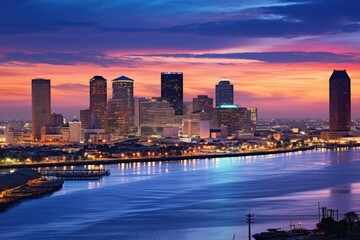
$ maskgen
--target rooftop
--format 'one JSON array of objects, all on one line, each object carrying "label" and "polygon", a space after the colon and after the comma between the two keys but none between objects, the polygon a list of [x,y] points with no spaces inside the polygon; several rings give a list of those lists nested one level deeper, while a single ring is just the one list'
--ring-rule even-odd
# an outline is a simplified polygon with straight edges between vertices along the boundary
[{"label": "rooftop", "polygon": [[350,78],[347,73],[346,70],[334,70],[330,78],[331,79],[350,79]]},{"label": "rooftop", "polygon": [[91,81],[96,80],[105,80],[106,82],[106,79],[104,77],[98,75],[94,76],[91,80]]},{"label": "rooftop", "polygon": [[221,105],[216,108],[240,108],[240,106],[231,104],[227,104],[225,105]]},{"label": "rooftop", "polygon": [[121,76],[115,79],[112,80],[114,81],[134,81],[134,80],[125,76]]}]

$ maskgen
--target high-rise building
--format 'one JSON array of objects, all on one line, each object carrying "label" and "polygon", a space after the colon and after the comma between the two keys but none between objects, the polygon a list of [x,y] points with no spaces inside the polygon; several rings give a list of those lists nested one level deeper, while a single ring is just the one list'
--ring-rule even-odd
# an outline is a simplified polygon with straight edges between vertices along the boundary
[{"label": "high-rise building", "polygon": [[135,126],[137,129],[138,131],[140,124],[140,102],[147,101],[148,101],[148,99],[144,97],[134,97],[134,120]]},{"label": "high-rise building", "polygon": [[220,105],[222,106],[216,108],[217,114],[217,122],[219,127],[223,126],[227,126],[229,135],[230,134],[237,134],[237,131],[242,130],[251,130],[253,129],[251,116],[251,112],[249,109],[240,107],[236,105]]},{"label": "high-rise building", "polygon": [[86,129],[90,128],[91,116],[91,114],[90,109],[83,109],[85,110],[80,110],[80,120],[82,129]]},{"label": "high-rise building", "polygon": [[[113,91],[112,100],[118,100],[109,102],[109,107],[112,106],[112,124],[115,124],[114,117],[118,119],[119,122],[119,116],[121,119],[121,126],[112,126],[112,130],[113,129],[119,128],[115,133],[130,134],[135,125],[134,118],[134,80],[129,78],[125,76],[122,76],[112,80],[112,87]],[[117,106],[120,109],[116,109]],[[122,121],[126,121],[126,123],[122,122]],[[122,128],[121,132],[119,129]]]},{"label": "high-rise building", "polygon": [[108,123],[108,131],[111,133],[115,133],[119,134],[126,135],[130,134],[131,130],[131,118],[129,108],[127,102],[120,99],[110,99],[108,102],[108,110],[109,114]]},{"label": "high-rise building", "polygon": [[250,130],[256,130],[257,122],[257,108],[255,107],[248,107],[247,109],[250,113],[251,123],[251,127],[252,129]]},{"label": "high-rise building", "polygon": [[175,124],[175,110],[167,100],[160,98],[152,98],[151,100],[143,101],[142,100],[139,104],[139,125],[144,124],[159,124],[157,125]]},{"label": "high-rise building", "polygon": [[222,105],[233,105],[234,103],[234,88],[233,86],[228,79],[222,78],[216,86],[215,88],[216,92],[216,107],[218,107]]},{"label": "high-rise building", "polygon": [[50,79],[42,79],[38,78],[32,80],[32,134],[34,140],[41,140],[41,128],[46,125],[47,122],[51,113],[51,98]]},{"label": "high-rise building", "polygon": [[329,80],[330,114],[330,132],[349,132],[351,129],[351,82],[350,78],[345,70],[334,70]]},{"label": "high-rise building", "polygon": [[101,76],[94,76],[90,81],[90,111],[91,115],[95,120],[95,124],[94,128],[103,129],[107,132],[107,80]]},{"label": "high-rise building", "polygon": [[169,101],[175,109],[175,114],[178,115],[182,115],[183,113],[183,73],[181,72],[162,72],[161,75],[161,97]]},{"label": "high-rise building", "polygon": [[48,119],[47,124],[48,125],[55,127],[58,127],[64,124],[64,119],[62,114],[56,114],[55,112],[51,114],[50,114]]},{"label": "high-rise building", "polygon": [[207,95],[199,95],[195,98],[193,98],[193,112],[203,111],[211,114],[213,110],[213,99],[208,97]]}]

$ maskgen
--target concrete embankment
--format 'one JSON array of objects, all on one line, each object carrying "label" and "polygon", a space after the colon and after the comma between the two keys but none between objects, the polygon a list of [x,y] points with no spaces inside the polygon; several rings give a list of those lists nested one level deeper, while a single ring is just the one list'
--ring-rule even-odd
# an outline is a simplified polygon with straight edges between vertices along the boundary
[{"label": "concrete embankment", "polygon": [[228,157],[235,157],[254,156],[275,154],[288,153],[300,151],[315,150],[315,145],[310,147],[299,148],[291,149],[281,149],[261,151],[248,152],[230,153],[215,153],[199,155],[173,156],[166,157],[144,158],[132,158],[128,159],[116,158],[112,158],[93,160],[79,160],[75,161],[55,162],[45,163],[45,162],[26,164],[21,164],[1,165],[0,169],[19,168],[31,168],[42,167],[65,166],[90,165],[111,164],[123,163],[144,162],[160,162],[175,161],[193,159],[221,158]]}]

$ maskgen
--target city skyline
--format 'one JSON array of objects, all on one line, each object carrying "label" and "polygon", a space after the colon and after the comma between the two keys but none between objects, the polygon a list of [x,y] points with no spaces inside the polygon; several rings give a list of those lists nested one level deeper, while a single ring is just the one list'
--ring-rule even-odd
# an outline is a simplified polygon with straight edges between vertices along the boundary
[{"label": "city skyline", "polygon": [[[52,111],[63,113],[66,118],[79,114],[78,109],[88,108],[87,80],[95,75],[102,75],[108,80],[123,75],[136,79],[134,96],[151,98],[160,91],[159,73],[165,71],[184,72],[184,102],[190,101],[197,95],[207,95],[215,99],[214,86],[223,75],[234,84],[235,103],[241,106],[258,106],[259,117],[319,117],[328,118],[328,85],[329,73],[334,69],[346,69],[352,79],[352,108],[353,118],[360,117],[359,71],[358,16],[356,10],[360,3],[352,0],[344,4],[340,0],[327,1],[278,1],[270,0],[258,2],[245,0],[241,2],[229,0],[223,3],[212,1],[205,3],[194,1],[180,3],[171,1],[143,2],[110,1],[105,4],[100,1],[33,1],[9,2],[2,3],[1,12],[9,21],[0,26],[0,75],[3,79],[0,85],[0,99],[1,119],[20,118],[31,119],[31,91],[28,84],[29,79],[42,78],[52,79],[53,94]],[[121,9],[123,14],[115,14]]]},{"label": "city skyline", "polygon": [[[72,104],[67,105],[69,106],[63,105],[62,108],[58,108],[63,110],[65,112],[57,111],[55,109],[51,109],[51,113],[60,113],[66,116],[68,120],[72,120],[70,119],[75,118],[81,119],[81,111],[87,111],[80,109],[74,109],[70,112],[68,108],[72,106]],[[106,87],[106,96],[107,101],[111,101],[113,99],[112,97],[114,89],[112,85]],[[15,117],[10,113],[8,118],[5,117],[2,119],[0,114],[0,120],[17,120],[15,119],[23,120],[27,120],[31,118],[31,111],[30,113],[30,117]],[[229,81],[229,79],[225,79],[224,77],[220,77],[213,87],[214,88],[213,95],[209,95],[210,97],[214,96],[216,99],[216,90],[220,82],[225,81],[223,80]],[[153,98],[157,96],[157,95],[161,95],[161,78],[159,78],[160,84],[159,94],[152,92],[147,98]],[[329,118],[329,116],[301,116],[300,118]],[[199,94],[187,100],[184,100],[184,103],[192,103],[193,99],[199,96],[207,94]],[[264,118],[298,118],[296,117],[266,116],[261,116]],[[234,86],[234,104],[241,107],[245,106],[236,102],[236,90]],[[342,72],[347,70],[346,69],[342,70],[333,69],[334,72],[338,71]],[[95,76],[91,79],[98,77],[103,78],[102,76]],[[352,106],[350,106],[351,111],[354,112]],[[214,108],[218,107],[214,102]],[[352,116],[351,120],[357,118]],[[261,106],[256,106],[257,108],[261,108]],[[330,92],[330,88],[326,91]],[[230,80],[231,86],[233,84]],[[140,96],[133,96],[138,98]],[[41,78],[34,78],[37,79],[43,79]],[[328,98],[328,104],[330,103]],[[52,93],[52,98],[54,98],[53,95]],[[31,105],[30,106],[30,112],[31,110]],[[330,112],[326,113],[329,115]],[[105,82],[107,80],[104,78]],[[52,90],[54,87],[52,85]],[[135,90],[137,88],[134,88],[134,92]],[[353,97],[351,95],[351,100]],[[31,99],[29,103],[31,104]],[[186,95],[186,92],[183,94]],[[89,88],[90,84],[87,88]],[[355,113],[354,115],[356,115],[356,111]],[[129,80],[133,81],[132,79]],[[89,91],[89,89],[86,90]],[[89,98],[89,96],[86,97]],[[55,88],[56,90],[56,85]],[[80,93],[82,92],[77,92]],[[275,112],[277,111],[272,111]]]}]

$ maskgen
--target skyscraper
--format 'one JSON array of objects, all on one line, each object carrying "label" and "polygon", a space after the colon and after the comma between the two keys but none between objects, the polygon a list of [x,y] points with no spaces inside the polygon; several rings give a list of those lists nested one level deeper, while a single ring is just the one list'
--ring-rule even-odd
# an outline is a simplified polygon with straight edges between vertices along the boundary
[{"label": "skyscraper", "polygon": [[351,129],[351,81],[346,71],[347,70],[334,70],[329,80],[329,93],[330,101],[329,99],[330,105],[330,132],[336,133],[337,132],[349,132]]},{"label": "skyscraper", "polygon": [[237,106],[238,105],[223,105],[221,106],[216,108],[217,114],[217,122],[219,127],[223,126],[227,126],[229,135],[230,134],[235,134],[240,130],[252,130],[253,128],[252,118],[251,114],[251,110]]},{"label": "skyscraper", "polygon": [[175,109],[175,114],[178,115],[182,115],[183,113],[183,73],[181,72],[162,72],[161,75],[161,97],[169,101]]},{"label": "skyscraper", "polygon": [[128,104],[124,101],[119,99],[110,99],[108,102],[108,109],[109,113],[108,124],[108,131],[111,133],[115,133],[124,135],[128,135],[129,134],[131,129],[130,118],[130,112],[128,108]]},{"label": "skyscraper", "polygon": [[94,76],[90,81],[90,110],[91,116],[95,118],[95,128],[105,129],[106,132],[107,130],[107,80],[101,76]]},{"label": "skyscraper", "polygon": [[[115,101],[109,101],[109,106],[111,105],[112,116],[114,117],[116,116],[121,117],[122,126],[124,126],[121,131],[115,131],[124,134],[129,134],[131,129],[133,129],[135,124],[134,121],[134,80],[129,78],[125,76],[122,76],[113,80],[112,79],[112,83],[113,95],[111,99]],[[112,124],[116,124],[117,121],[111,120]],[[116,129],[118,126],[112,126],[111,129]]]},{"label": "skyscraper", "polygon": [[44,79],[38,78],[40,79],[33,79],[32,82],[32,134],[34,140],[41,140],[41,128],[46,125],[47,122],[51,113],[51,98],[50,79]]},{"label": "skyscraper", "polygon": [[228,79],[222,78],[215,88],[216,92],[216,107],[220,107],[222,105],[233,105],[234,103],[234,88],[233,86]]}]

